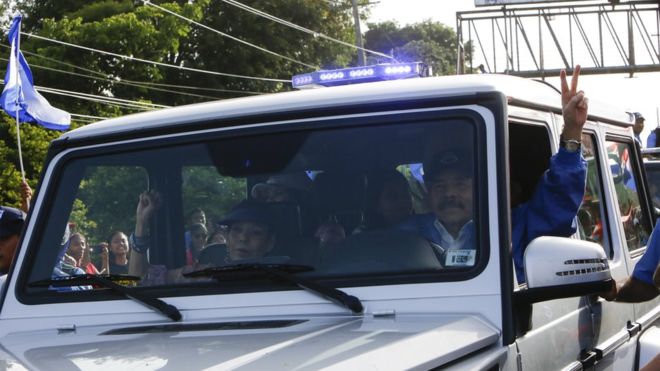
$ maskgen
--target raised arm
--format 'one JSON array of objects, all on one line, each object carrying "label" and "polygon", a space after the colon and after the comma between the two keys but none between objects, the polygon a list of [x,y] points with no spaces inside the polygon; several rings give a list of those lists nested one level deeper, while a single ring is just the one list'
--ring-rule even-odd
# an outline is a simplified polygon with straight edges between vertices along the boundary
[{"label": "raised arm", "polygon": [[129,244],[131,249],[129,261],[129,274],[139,276],[146,274],[148,267],[148,261],[146,256],[146,252],[149,247],[149,224],[155,212],[160,206],[160,196],[158,192],[152,190],[146,191],[140,194],[136,210],[136,222],[135,229],[129,240]]},{"label": "raised arm", "polygon": [[562,140],[573,140],[581,142],[582,130],[586,122],[588,111],[588,100],[582,90],[577,90],[579,76],[581,69],[581,65],[576,65],[573,72],[570,87],[568,84],[565,70],[560,71],[562,111],[564,122],[562,133]]},{"label": "raised arm", "polygon": [[582,130],[587,120],[588,101],[583,92],[577,90],[580,68],[578,64],[574,70],[570,86],[567,81],[566,74],[562,69],[560,74],[562,111],[564,123],[561,135],[561,147],[557,153],[551,157],[549,168],[538,183],[531,197],[527,202],[512,209],[512,232],[513,254],[518,282],[524,282],[523,256],[525,247],[534,239],[540,236],[548,236],[567,237],[575,233],[576,227],[574,221],[584,196],[586,180],[586,165],[581,153],[581,142]]},{"label": "raised arm", "polygon": [[22,180],[21,183],[21,209],[25,212],[27,213],[29,211],[29,207],[33,193],[33,192],[26,180]]}]

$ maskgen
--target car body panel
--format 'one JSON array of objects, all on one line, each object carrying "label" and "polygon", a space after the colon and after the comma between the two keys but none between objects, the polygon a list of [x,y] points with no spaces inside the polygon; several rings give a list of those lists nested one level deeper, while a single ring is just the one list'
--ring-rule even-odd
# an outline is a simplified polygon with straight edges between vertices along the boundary
[{"label": "car body panel", "polygon": [[[277,328],[259,328],[258,324],[277,320],[286,322],[292,318],[235,318],[239,325],[245,326],[255,319],[257,325],[244,329],[197,331],[162,331],[163,325],[155,325],[129,335],[103,335],[122,326],[87,326],[57,333],[52,330],[11,334],[0,340],[9,351],[20,355],[29,368],[43,369],[55,367],[60,370],[98,368],[179,369],[294,369],[298,370],[374,368],[379,369],[428,369],[448,362],[496,343],[499,335],[494,327],[477,316],[434,316],[430,315],[375,318],[371,317],[332,316],[309,318],[294,318],[292,324]],[[181,325],[180,329],[190,328],[201,323],[189,322]],[[232,324],[232,318],[222,319],[227,324]],[[393,351],[398,357],[391,357]]]}]

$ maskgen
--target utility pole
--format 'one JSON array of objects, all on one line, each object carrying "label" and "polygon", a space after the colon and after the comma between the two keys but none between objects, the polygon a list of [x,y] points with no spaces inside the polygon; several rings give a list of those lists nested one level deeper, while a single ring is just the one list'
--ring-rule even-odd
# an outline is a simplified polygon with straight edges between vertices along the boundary
[{"label": "utility pole", "polygon": [[352,0],[353,12],[355,26],[355,30],[356,40],[355,42],[357,47],[362,49],[358,49],[358,66],[362,66],[366,65],[366,60],[364,51],[362,38],[360,24],[359,13],[357,4],[357,0]]}]

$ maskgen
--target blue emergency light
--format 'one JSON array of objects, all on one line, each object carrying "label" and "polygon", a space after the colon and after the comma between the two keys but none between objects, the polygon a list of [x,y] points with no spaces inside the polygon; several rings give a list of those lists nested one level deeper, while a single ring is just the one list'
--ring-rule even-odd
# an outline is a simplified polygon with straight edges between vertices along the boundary
[{"label": "blue emergency light", "polygon": [[333,70],[323,70],[305,74],[295,75],[292,79],[292,83],[293,87],[299,89],[326,86],[333,86],[367,82],[399,79],[424,76],[427,72],[426,65],[420,62],[415,62],[411,63],[382,64]]}]

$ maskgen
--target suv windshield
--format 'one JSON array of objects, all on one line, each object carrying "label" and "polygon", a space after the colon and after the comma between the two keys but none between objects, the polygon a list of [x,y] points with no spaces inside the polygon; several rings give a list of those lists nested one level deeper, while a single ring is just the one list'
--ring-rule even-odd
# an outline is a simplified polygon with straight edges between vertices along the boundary
[{"label": "suv windshield", "polygon": [[[317,281],[347,280],[358,286],[375,279],[424,281],[464,279],[483,260],[482,245],[485,225],[479,218],[485,208],[480,189],[486,182],[478,170],[484,160],[480,120],[473,112],[452,110],[451,114],[441,112],[270,125],[215,130],[178,137],[151,139],[124,144],[98,145],[67,152],[55,171],[57,190],[46,196],[52,198],[46,220],[39,220],[39,238],[31,242],[32,266],[27,282],[84,274],[140,276],[139,287],[219,289],[223,278],[193,277],[187,273],[207,268],[243,264],[284,264],[310,267],[303,272],[293,273]],[[95,286],[67,287],[25,287],[29,294],[84,295],[104,288]],[[258,290],[258,277],[243,275],[227,279],[225,284],[243,291]]]}]

